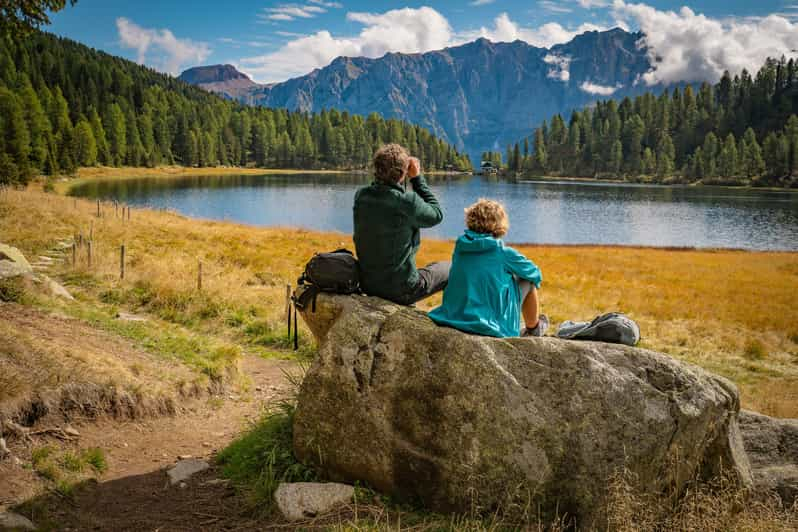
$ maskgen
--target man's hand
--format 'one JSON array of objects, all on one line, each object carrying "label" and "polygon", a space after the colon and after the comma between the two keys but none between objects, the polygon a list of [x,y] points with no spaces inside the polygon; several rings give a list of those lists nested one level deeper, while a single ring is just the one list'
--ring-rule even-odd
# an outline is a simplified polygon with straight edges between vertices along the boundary
[{"label": "man's hand", "polygon": [[407,176],[410,180],[420,175],[421,167],[419,159],[415,157],[410,157],[409,162]]}]

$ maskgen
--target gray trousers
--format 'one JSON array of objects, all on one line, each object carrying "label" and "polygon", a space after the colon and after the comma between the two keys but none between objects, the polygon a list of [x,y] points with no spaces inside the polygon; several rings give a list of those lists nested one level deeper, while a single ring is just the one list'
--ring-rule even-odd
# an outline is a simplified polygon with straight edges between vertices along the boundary
[{"label": "gray trousers", "polygon": [[448,283],[450,268],[451,270],[451,261],[433,262],[422,268],[418,269],[419,278],[418,285],[395,302],[406,305],[410,305],[415,303],[445,289]]}]

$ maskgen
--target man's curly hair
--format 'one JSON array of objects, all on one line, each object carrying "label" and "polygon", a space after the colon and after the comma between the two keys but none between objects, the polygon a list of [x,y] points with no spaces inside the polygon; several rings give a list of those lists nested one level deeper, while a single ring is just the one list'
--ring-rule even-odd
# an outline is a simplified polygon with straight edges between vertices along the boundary
[{"label": "man's curly hair", "polygon": [[410,158],[408,151],[401,145],[394,143],[382,145],[376,152],[373,160],[375,176],[377,181],[388,184],[398,183],[407,171]]},{"label": "man's curly hair", "polygon": [[490,234],[496,238],[501,238],[506,234],[509,228],[509,220],[504,208],[500,203],[492,200],[485,199],[481,199],[465,209],[465,222],[469,230],[479,233]]}]

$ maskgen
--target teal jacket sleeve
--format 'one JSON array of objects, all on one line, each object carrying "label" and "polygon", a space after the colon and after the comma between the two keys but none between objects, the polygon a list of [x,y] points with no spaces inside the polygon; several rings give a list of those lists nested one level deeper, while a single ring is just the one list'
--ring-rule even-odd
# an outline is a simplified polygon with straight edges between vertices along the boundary
[{"label": "teal jacket sleeve", "polygon": [[426,183],[422,176],[418,176],[410,180],[414,193],[410,195],[411,200],[409,217],[412,225],[419,228],[425,228],[432,227],[440,223],[443,219],[443,213],[436,197]]},{"label": "teal jacket sleeve", "polygon": [[528,259],[523,255],[511,247],[503,247],[505,266],[509,272],[513,274],[519,278],[527,280],[534,284],[536,288],[539,288],[542,281],[542,274],[538,266]]}]

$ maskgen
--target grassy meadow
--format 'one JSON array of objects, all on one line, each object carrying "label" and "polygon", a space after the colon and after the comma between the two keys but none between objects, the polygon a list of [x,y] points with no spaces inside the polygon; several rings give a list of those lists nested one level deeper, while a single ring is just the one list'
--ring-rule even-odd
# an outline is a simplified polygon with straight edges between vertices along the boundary
[{"label": "grassy meadow", "polygon": [[[96,217],[96,202],[47,193],[35,185],[26,190],[6,190],[0,193],[0,241],[19,247],[29,258],[77,235],[92,236],[92,265],[88,266],[86,246],[79,248],[74,267],[69,256],[51,272],[77,297],[79,311],[63,306],[75,317],[111,327],[102,317],[119,309],[150,314],[166,325],[266,356],[290,356],[284,323],[286,284],[294,283],[307,259],[315,252],[353,245],[348,234],[312,232],[294,228],[260,228],[224,222],[197,220],[168,212],[134,209],[129,221],[111,204],[102,205],[102,217]],[[798,266],[798,253],[585,246],[522,246],[517,247],[541,267],[544,277],[542,293],[543,308],[556,326],[565,319],[587,320],[604,311],[621,310],[640,322],[643,347],[659,350],[732,379],[740,388],[743,407],[780,417],[798,417]],[[450,258],[453,242],[424,240],[418,259],[419,263]],[[125,278],[120,280],[120,246],[126,245]],[[307,333],[301,338],[303,352],[313,351]],[[420,305],[429,309],[440,301],[440,295]],[[202,290],[197,289],[198,265],[202,262]]]}]

